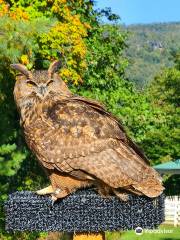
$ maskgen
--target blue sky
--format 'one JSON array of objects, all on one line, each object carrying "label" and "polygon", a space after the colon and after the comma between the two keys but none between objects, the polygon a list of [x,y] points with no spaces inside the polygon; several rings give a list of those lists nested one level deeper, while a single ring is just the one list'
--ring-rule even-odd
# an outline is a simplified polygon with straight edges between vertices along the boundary
[{"label": "blue sky", "polygon": [[121,22],[127,24],[144,23],[163,22],[167,22],[180,21],[180,0],[96,0],[96,8],[100,8],[109,7],[114,11],[112,12],[119,14],[121,18]]}]

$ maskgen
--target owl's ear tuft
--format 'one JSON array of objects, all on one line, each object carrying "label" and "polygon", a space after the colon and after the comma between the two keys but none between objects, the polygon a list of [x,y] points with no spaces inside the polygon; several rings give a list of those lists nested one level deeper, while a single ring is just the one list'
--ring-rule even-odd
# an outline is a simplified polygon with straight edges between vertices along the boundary
[{"label": "owl's ear tuft", "polygon": [[49,67],[48,72],[49,76],[51,76],[56,72],[57,72],[60,67],[61,67],[62,63],[60,60],[59,60],[52,62]]},{"label": "owl's ear tuft", "polygon": [[27,78],[31,78],[31,72],[27,70],[29,69],[25,68],[27,67],[21,64],[11,64],[10,67],[20,72],[26,76]]},{"label": "owl's ear tuft", "polygon": [[[49,67],[48,72],[48,73],[51,78],[53,74],[58,71],[58,69],[62,66],[62,62],[60,59],[58,60],[57,60],[51,63]],[[58,52],[59,58],[63,58],[62,57],[62,53],[60,52]]]}]

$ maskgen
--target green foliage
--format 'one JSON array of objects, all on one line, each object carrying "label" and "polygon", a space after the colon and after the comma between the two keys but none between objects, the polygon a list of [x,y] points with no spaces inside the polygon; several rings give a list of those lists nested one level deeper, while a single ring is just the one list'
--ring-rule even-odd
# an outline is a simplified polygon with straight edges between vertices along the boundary
[{"label": "green foliage", "polygon": [[176,67],[164,69],[159,75],[157,75],[150,85],[148,91],[148,95],[154,110],[159,113],[158,120],[160,124],[154,126],[153,130],[149,132],[148,136],[146,139],[146,144],[155,142],[154,147],[153,154],[156,155],[156,159],[158,159],[162,161],[166,161],[172,159],[177,159],[179,156],[180,143],[179,116],[180,112],[179,103],[180,70],[178,68],[178,63],[176,59]]},{"label": "green foliage", "polygon": [[119,107],[119,102],[123,99],[128,99],[128,93],[130,96],[131,88],[131,84],[124,80],[124,70],[127,65],[127,61],[123,56],[122,52],[125,47],[125,43],[126,35],[117,26],[105,25],[98,28],[91,38],[87,39],[87,47],[88,51],[87,56],[87,62],[88,68],[84,75],[84,81],[82,85],[83,86],[79,86],[78,93],[82,94],[87,97],[94,98],[103,102],[107,105],[110,110],[117,114],[117,110]]},{"label": "green foliage", "polygon": [[0,175],[9,176],[11,176],[15,174],[19,169],[21,165],[21,162],[26,158],[26,154],[24,154],[20,151],[17,151],[17,147],[15,144],[9,145],[11,144],[2,144],[0,148]]},{"label": "green foliage", "polygon": [[175,174],[173,175],[167,176],[167,179],[165,183],[165,189],[166,187],[165,191],[166,195],[171,196],[175,195],[179,195],[179,190],[180,176],[179,174]]},{"label": "green foliage", "polygon": [[20,61],[22,55],[28,55],[28,57],[32,59],[31,61],[33,62],[35,55],[39,49],[39,47],[35,40],[36,40],[37,36],[41,35],[43,33],[47,32],[52,25],[54,24],[54,20],[52,19],[47,19],[44,17],[36,19],[30,20],[32,21],[20,20],[15,20],[10,17],[5,15],[6,16],[1,17],[0,26],[0,56],[1,62],[3,58],[3,63],[16,62]]},{"label": "green foliage", "polygon": [[[180,70],[175,67],[173,68],[168,68],[163,71],[157,76],[156,76],[154,80],[150,86],[150,89],[151,93],[156,101],[158,105],[167,105],[167,104],[174,107],[178,107],[180,102]],[[167,106],[166,106],[167,108],[169,107]]]},{"label": "green foliage", "polygon": [[98,88],[106,91],[111,89],[117,88],[120,84],[119,78],[124,74],[124,70],[127,64],[127,62],[122,55],[122,51],[125,47],[126,34],[123,34],[121,29],[119,27],[111,25],[104,25],[99,28],[93,36],[87,40],[87,44],[88,52],[87,56],[88,70],[84,75],[85,81],[85,86],[93,88]]}]

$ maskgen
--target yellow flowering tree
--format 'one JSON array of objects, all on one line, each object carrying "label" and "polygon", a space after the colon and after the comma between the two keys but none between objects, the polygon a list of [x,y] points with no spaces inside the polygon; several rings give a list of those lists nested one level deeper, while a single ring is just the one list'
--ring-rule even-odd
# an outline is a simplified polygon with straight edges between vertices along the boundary
[{"label": "yellow flowering tree", "polygon": [[38,50],[37,52],[33,52],[31,48],[26,57],[24,53],[20,59],[24,64],[28,63],[36,68],[43,68],[46,62],[45,59],[50,61],[57,57],[56,55],[57,49],[63,54],[64,58],[64,63],[63,67],[60,71],[60,75],[64,80],[73,82],[76,85],[82,82],[82,75],[86,67],[85,57],[86,53],[86,47],[85,43],[84,38],[87,37],[87,33],[90,28],[90,26],[86,20],[82,17],[80,9],[84,8],[90,6],[87,2],[85,7],[85,1],[80,0],[76,1],[72,0],[45,0],[47,1],[33,0],[34,1],[24,0],[14,1],[12,0],[7,2],[0,0],[2,2],[0,10],[0,14],[2,14],[1,12],[10,16],[15,19],[21,19],[29,21],[38,17],[43,17],[55,19],[56,23],[51,27],[48,33],[39,34],[37,38]]}]

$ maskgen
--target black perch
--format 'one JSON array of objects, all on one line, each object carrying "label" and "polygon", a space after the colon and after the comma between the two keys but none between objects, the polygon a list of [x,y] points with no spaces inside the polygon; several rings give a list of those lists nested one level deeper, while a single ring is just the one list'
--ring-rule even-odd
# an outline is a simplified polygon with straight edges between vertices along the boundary
[{"label": "black perch", "polygon": [[119,200],[116,196],[112,196],[109,198],[104,198],[99,195],[92,189],[80,190],[63,199],[59,200],[53,204],[49,196],[39,196],[32,192],[27,191],[17,192],[10,194],[8,199],[5,204],[6,222],[6,231],[44,231],[51,232],[49,231],[78,232],[90,232],[94,233],[108,231],[116,231],[134,229],[138,227],[149,229],[157,228],[164,220],[164,196],[163,194],[154,199],[142,196],[129,195],[129,200],[126,202]]}]

